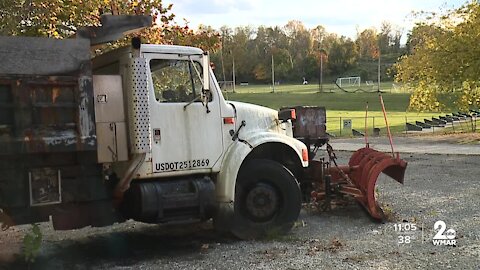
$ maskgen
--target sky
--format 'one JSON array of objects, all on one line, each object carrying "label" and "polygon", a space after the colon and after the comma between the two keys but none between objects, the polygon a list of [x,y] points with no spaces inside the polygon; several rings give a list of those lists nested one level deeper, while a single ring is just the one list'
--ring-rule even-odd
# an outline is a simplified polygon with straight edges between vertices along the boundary
[{"label": "sky", "polygon": [[188,25],[196,29],[199,24],[209,25],[216,29],[224,25],[233,28],[237,26],[283,26],[290,20],[301,20],[307,28],[313,28],[318,25],[324,26],[329,33],[334,33],[355,39],[357,31],[373,27],[380,29],[382,21],[387,21],[403,30],[404,36],[402,40],[406,41],[406,34],[413,26],[415,21],[412,15],[412,11],[430,11],[434,12],[451,8],[458,8],[468,0],[383,0],[274,0],[206,0],[202,1],[190,0],[163,0],[164,4],[173,4],[172,12],[176,15],[175,22],[184,25],[184,18],[188,21]]}]

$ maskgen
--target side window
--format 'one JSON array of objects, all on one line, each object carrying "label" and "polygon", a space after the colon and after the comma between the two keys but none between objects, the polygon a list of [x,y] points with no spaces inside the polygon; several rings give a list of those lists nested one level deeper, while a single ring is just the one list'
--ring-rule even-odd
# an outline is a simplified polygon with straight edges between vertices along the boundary
[{"label": "side window", "polygon": [[193,62],[186,60],[153,59],[152,59],[150,62],[151,73],[156,100],[160,102],[189,102],[195,99],[200,93],[202,89],[202,84],[197,72],[198,70],[200,77],[202,70],[201,65],[197,62]]}]

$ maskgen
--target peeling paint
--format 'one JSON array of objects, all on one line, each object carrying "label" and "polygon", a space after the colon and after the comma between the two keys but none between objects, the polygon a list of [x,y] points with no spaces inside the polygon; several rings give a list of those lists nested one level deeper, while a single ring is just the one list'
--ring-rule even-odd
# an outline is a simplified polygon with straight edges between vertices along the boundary
[{"label": "peeling paint", "polygon": [[60,145],[60,144],[68,146],[69,145],[76,144],[77,142],[77,138],[73,137],[74,138],[60,138],[52,137],[43,138],[43,139],[46,145],[52,146],[56,145]]},{"label": "peeling paint", "polygon": [[7,119],[7,128],[3,130],[0,145],[6,154],[25,153],[39,153],[96,150],[96,142],[93,105],[93,92],[92,77],[87,75],[75,76],[8,76],[0,74],[0,83],[7,86],[7,91],[11,91],[6,100],[0,101],[9,104],[10,114],[14,116],[12,121]]},{"label": "peeling paint", "polygon": [[[91,105],[88,93],[85,91],[80,91],[79,95],[80,97],[80,101],[78,109],[79,113],[79,124],[80,138],[84,138],[88,137],[94,133],[94,121],[92,116],[92,112],[88,109]],[[88,87],[92,87],[92,77],[83,77],[79,79],[80,89],[87,89]]]}]

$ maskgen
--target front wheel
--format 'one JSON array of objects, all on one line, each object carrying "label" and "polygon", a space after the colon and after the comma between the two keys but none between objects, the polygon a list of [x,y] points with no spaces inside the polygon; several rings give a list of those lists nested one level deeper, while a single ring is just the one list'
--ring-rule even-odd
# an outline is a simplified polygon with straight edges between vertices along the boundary
[{"label": "front wheel", "polygon": [[288,232],[292,227],[299,215],[301,207],[301,192],[298,183],[292,173],[282,165],[276,162],[269,160],[256,159],[250,161],[242,167],[237,178],[235,192],[234,215],[234,221],[232,229],[233,234],[242,239],[250,239],[261,238],[271,234],[283,234]]}]

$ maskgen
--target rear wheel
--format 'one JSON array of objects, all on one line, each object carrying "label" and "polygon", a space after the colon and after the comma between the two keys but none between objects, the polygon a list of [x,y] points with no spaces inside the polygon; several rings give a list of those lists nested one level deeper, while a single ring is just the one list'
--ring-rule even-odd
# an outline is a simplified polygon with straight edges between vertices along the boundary
[{"label": "rear wheel", "polygon": [[283,234],[289,231],[298,217],[301,207],[301,192],[298,184],[292,173],[282,165],[276,162],[269,160],[256,159],[250,161],[242,167],[236,182],[234,210],[234,222],[232,228],[232,232],[238,237],[242,239],[248,239],[261,238],[271,234]]}]

